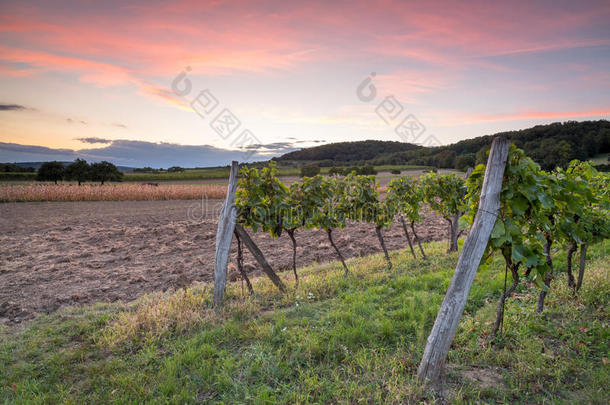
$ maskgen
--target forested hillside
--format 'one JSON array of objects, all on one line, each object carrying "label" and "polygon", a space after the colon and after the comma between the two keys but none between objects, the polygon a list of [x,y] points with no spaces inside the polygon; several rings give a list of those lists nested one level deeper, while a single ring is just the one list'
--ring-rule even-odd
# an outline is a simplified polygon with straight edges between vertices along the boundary
[{"label": "forested hillside", "polygon": [[392,141],[386,141],[368,140],[359,142],[346,142],[334,143],[300,150],[288,153],[276,159],[279,161],[316,161],[341,162],[345,162],[366,161],[380,156],[398,152],[414,151],[423,148],[420,146],[407,143]]},{"label": "forested hillside", "polygon": [[[282,163],[298,161],[319,162],[320,166],[337,166],[370,163],[374,165],[394,165],[401,164],[434,166],[435,167],[464,169],[477,163],[484,162],[493,137],[501,134],[494,134],[461,141],[452,145],[430,148],[399,142],[368,141],[335,143],[301,150],[286,154],[275,159]],[[586,160],[598,154],[610,152],[610,120],[577,122],[573,121],[536,126],[528,129],[500,133],[506,136],[529,156],[539,163],[545,169],[551,169],[557,166],[564,167],[573,159]]]}]

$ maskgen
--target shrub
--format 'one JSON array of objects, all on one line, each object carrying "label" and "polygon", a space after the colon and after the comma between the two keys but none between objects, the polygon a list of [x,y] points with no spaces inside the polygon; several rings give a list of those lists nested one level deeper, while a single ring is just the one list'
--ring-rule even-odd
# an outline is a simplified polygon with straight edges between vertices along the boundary
[{"label": "shrub", "polygon": [[301,167],[301,177],[313,177],[319,174],[320,174],[320,167],[316,164],[311,164],[309,165],[305,165]]},{"label": "shrub", "polygon": [[329,170],[329,175],[332,176],[339,175],[343,175],[344,173],[343,169],[340,167],[331,167]]}]

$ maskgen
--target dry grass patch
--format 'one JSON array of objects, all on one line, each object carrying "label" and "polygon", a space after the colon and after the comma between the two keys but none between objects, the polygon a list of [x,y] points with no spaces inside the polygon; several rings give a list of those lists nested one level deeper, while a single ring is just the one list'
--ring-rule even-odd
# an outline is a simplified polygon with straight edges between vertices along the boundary
[{"label": "dry grass patch", "polygon": [[112,184],[98,185],[86,184],[79,186],[75,184],[29,184],[27,185],[6,185],[0,187],[0,202],[54,201],[112,201],[135,200],[178,200],[197,199],[205,197],[210,198],[224,198],[226,191],[226,186],[209,184],[199,185],[170,185],[118,184]]}]

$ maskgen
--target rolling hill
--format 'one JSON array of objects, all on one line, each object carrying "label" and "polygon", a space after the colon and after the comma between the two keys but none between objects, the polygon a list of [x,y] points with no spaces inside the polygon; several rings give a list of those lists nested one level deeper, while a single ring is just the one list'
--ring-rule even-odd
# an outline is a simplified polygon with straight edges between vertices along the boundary
[{"label": "rolling hill", "polygon": [[565,167],[572,159],[587,160],[597,155],[610,152],[610,121],[606,120],[577,122],[571,121],[541,125],[526,129],[482,136],[458,142],[454,144],[432,148],[400,142],[370,140],[357,142],[342,142],[313,147],[291,152],[274,159],[282,165],[292,165],[300,163],[318,163],[321,167],[370,164],[375,165],[422,165],[443,168],[454,168],[463,170],[467,167],[485,161],[487,152],[494,137],[498,135],[505,135],[545,169],[551,169],[557,166]]}]

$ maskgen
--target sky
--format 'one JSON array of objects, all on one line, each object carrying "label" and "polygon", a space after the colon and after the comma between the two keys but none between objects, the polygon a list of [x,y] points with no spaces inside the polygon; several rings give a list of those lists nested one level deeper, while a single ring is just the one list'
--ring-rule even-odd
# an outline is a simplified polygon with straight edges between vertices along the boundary
[{"label": "sky", "polygon": [[502,2],[476,1],[213,1],[0,1],[0,161],[72,160],[77,157],[135,167],[208,166],[265,159],[299,148],[334,142],[374,139],[410,142],[431,146],[453,143],[462,139],[559,121],[609,119],[610,113],[610,1],[524,1]]}]

